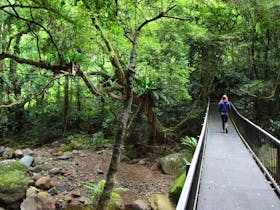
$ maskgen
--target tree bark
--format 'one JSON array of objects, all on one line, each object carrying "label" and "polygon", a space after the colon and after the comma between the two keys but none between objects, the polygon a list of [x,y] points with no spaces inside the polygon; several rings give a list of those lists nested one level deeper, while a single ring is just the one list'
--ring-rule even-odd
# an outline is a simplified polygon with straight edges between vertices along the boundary
[{"label": "tree bark", "polygon": [[81,95],[81,88],[79,80],[77,80],[76,83],[77,87],[76,94],[76,109],[77,109],[76,113],[75,128],[77,130],[81,129],[80,128],[81,119],[80,116],[82,110]]},{"label": "tree bark", "polygon": [[251,41],[250,52],[250,56],[251,68],[253,76],[253,79],[257,79],[258,77],[256,64],[255,57],[255,49],[256,35],[254,31],[254,33]]},{"label": "tree bark", "polygon": [[66,76],[65,78],[64,91],[64,127],[63,136],[65,136],[66,131],[67,133],[68,127],[68,121],[70,109],[69,96],[69,77]]},{"label": "tree bark", "polygon": [[141,111],[145,114],[151,126],[153,136],[152,143],[154,145],[158,144],[160,142],[164,139],[164,132],[168,129],[164,126],[163,126],[157,117],[153,109],[153,105],[152,96],[149,94],[139,97],[134,95],[133,99],[133,103],[140,107]]},{"label": "tree bark", "polygon": [[121,145],[123,144],[126,128],[131,111],[131,107],[133,99],[133,91],[134,87],[133,84],[135,73],[135,69],[136,53],[138,45],[139,36],[139,32],[137,31],[134,36],[134,40],[131,55],[129,68],[128,69],[126,83],[127,81],[126,94],[126,98],[124,102],[124,109],[121,115],[119,127],[114,146],[108,173],[107,174],[106,181],[103,192],[98,202],[97,209],[106,210],[108,206],[110,201],[111,193],[113,190],[115,182],[115,178],[118,168],[120,158],[121,154]]}]

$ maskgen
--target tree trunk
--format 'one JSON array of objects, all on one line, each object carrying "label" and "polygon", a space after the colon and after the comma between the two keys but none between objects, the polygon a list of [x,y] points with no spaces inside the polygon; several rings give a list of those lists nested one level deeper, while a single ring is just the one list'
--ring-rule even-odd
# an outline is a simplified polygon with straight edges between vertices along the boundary
[{"label": "tree trunk", "polygon": [[265,63],[265,70],[264,75],[268,75],[269,71],[269,64],[268,57],[270,56],[268,56],[270,48],[270,31],[268,28],[266,32],[266,37],[267,41],[265,45],[265,57],[264,55]]},{"label": "tree trunk", "polygon": [[140,107],[141,111],[145,114],[151,126],[153,136],[152,140],[152,144],[155,145],[161,142],[164,138],[164,133],[167,128],[162,125],[158,119],[153,109],[153,103],[151,94],[147,94],[140,97],[134,96],[134,98],[133,103]]},{"label": "tree trunk", "polygon": [[[10,72],[9,76],[11,81],[12,81],[13,92],[16,99],[17,100],[19,100],[21,97],[22,85],[23,81],[20,81],[18,75],[16,74],[18,65],[14,60],[10,60]],[[20,131],[22,128],[24,124],[23,122],[24,112],[24,104],[19,104],[15,106],[14,106],[12,110],[14,115],[14,126],[16,130],[16,131]],[[22,34],[20,34],[16,36],[16,38],[14,48],[14,53],[15,55],[19,55],[20,53],[19,47]]]},{"label": "tree trunk", "polygon": [[65,76],[64,93],[64,128],[63,137],[67,131],[68,127],[68,121],[70,108],[69,97],[69,77],[67,76]]},{"label": "tree trunk", "polygon": [[125,134],[126,128],[131,111],[131,107],[133,99],[133,84],[135,73],[136,52],[137,50],[139,37],[139,33],[140,32],[136,31],[133,41],[133,46],[131,54],[130,63],[127,74],[127,78],[126,97],[124,103],[124,107],[123,111],[121,115],[120,122],[117,135],[116,137],[110,164],[108,173],[107,174],[106,181],[103,192],[98,202],[97,209],[100,210],[106,210],[110,201],[111,193],[113,190],[115,182],[115,178],[118,168],[120,158],[121,154],[121,147],[123,143]]},{"label": "tree trunk", "polygon": [[255,43],[256,39],[255,41],[256,37],[254,36],[256,36],[254,32],[252,39],[250,50],[250,56],[251,68],[253,76],[253,79],[257,79],[258,78],[257,75],[257,70],[255,58]]},{"label": "tree trunk", "polygon": [[76,114],[75,129],[78,130],[80,129],[80,125],[81,121],[80,116],[82,111],[81,96],[81,92],[80,94],[81,89],[79,80],[77,80],[77,84],[76,99],[76,110],[77,108]]}]

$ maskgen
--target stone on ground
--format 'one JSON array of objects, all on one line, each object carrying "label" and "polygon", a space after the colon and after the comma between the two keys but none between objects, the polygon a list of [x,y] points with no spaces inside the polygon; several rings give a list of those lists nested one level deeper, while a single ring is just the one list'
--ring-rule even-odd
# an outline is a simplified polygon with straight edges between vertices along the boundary
[{"label": "stone on ground", "polygon": [[42,194],[41,195],[40,193],[33,196],[29,197],[22,202],[20,207],[21,209],[22,210],[54,210],[56,209],[54,200],[50,197],[48,195]]},{"label": "stone on ground", "polygon": [[49,188],[53,187],[53,182],[51,178],[49,177],[45,177],[45,176],[40,178],[36,181],[35,186],[41,189],[46,190],[51,189]]},{"label": "stone on ground", "polygon": [[175,210],[175,208],[172,204],[169,198],[163,194],[153,194],[149,199],[149,200],[151,204],[152,209],[155,210]]},{"label": "stone on ground", "polygon": [[133,202],[131,206],[133,210],[149,210],[151,209],[150,205],[146,202],[142,200],[137,200]]},{"label": "stone on ground", "polygon": [[23,157],[20,159],[20,162],[27,166],[28,167],[30,167],[34,161],[34,157],[30,156],[31,155],[27,155]]},{"label": "stone on ground", "polygon": [[174,153],[161,158],[160,161],[161,167],[163,171],[165,174],[178,175],[183,171],[185,170],[186,163],[184,159],[186,158],[184,154],[178,153]]},{"label": "stone on ground", "polygon": [[26,166],[18,161],[14,160],[5,160],[0,162],[0,202],[7,203],[13,203],[25,197],[25,193],[27,189],[28,185],[28,180],[26,176],[27,170]]}]

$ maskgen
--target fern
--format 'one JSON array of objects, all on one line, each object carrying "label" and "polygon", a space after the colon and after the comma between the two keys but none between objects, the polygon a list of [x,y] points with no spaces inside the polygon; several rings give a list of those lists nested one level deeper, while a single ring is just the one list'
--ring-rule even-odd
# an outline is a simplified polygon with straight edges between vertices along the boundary
[{"label": "fern", "polygon": [[[102,180],[97,184],[88,183],[83,186],[91,191],[91,195],[87,196],[90,202],[89,204],[92,205],[93,209],[96,209],[98,200],[102,194],[104,188],[105,182],[105,180]],[[124,189],[122,188],[114,188],[114,189],[111,195],[111,199],[109,205],[109,210],[119,209],[120,205],[121,207],[122,201],[121,196],[116,192],[119,191],[124,191]]]},{"label": "fern", "polygon": [[197,141],[194,137],[190,137],[186,136],[181,139],[181,144],[187,147],[187,149],[189,149],[193,151],[194,151],[197,145]]}]

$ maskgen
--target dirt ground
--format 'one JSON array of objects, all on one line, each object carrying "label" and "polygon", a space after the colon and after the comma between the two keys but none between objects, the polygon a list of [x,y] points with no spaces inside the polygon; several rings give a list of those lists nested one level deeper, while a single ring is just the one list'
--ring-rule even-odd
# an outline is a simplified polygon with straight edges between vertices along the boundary
[{"label": "dirt ground", "polygon": [[[122,196],[124,204],[128,204],[138,199],[147,200],[151,194],[158,193],[162,193],[168,196],[169,189],[172,182],[174,181],[175,177],[171,175],[167,175],[163,174],[159,168],[159,158],[152,158],[148,159],[139,159],[131,161],[126,161],[122,160],[119,167],[116,180],[117,182],[117,186],[126,189],[118,193]],[[79,182],[81,186],[86,183],[98,183],[99,180],[106,179],[107,168],[108,170],[111,154],[109,150],[105,150],[97,152],[89,150],[83,151],[84,155],[77,158],[74,169],[76,176],[74,176],[81,178],[75,182]],[[100,173],[100,170],[105,173]],[[99,173],[97,172],[99,168]]]}]

